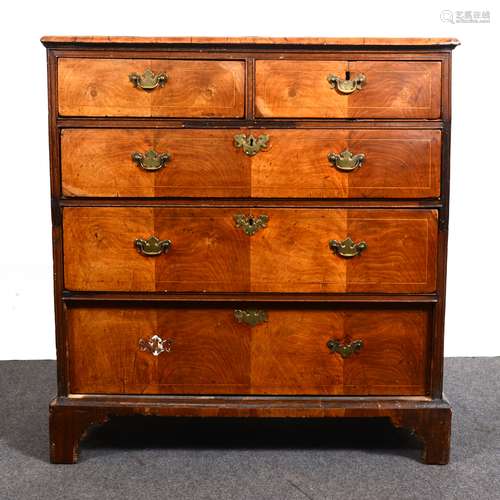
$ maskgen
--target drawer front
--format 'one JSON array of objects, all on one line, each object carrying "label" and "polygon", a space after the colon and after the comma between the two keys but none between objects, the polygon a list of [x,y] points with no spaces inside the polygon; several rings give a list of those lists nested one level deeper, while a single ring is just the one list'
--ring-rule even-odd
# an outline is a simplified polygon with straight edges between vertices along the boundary
[{"label": "drawer front", "polygon": [[[116,59],[60,58],[58,64],[58,91],[59,115],[66,116],[194,117],[242,117],[244,113],[244,96],[245,64],[240,61],[211,61]],[[146,79],[145,70],[153,71],[154,76]],[[164,75],[164,81],[157,79]],[[129,75],[137,75],[136,80]],[[152,90],[147,88],[156,85]]]},{"label": "drawer front", "polygon": [[[64,247],[65,287],[70,290],[121,291],[316,292],[433,292],[436,287],[437,210],[342,209],[230,208],[113,208],[65,208],[63,216],[64,226]],[[143,253],[158,253],[154,257]]]},{"label": "drawer front", "polygon": [[[441,62],[339,61],[257,60],[256,65],[256,105],[257,115],[261,117],[332,118],[427,118],[436,119],[440,117],[441,97]],[[327,79],[332,76],[340,78],[340,83],[333,83]],[[356,86],[356,78],[361,74],[365,80]],[[347,71],[352,84],[345,83]]]},{"label": "drawer front", "polygon": [[[423,395],[427,392],[430,310],[425,305],[405,308],[376,306],[328,306],[328,309],[287,306],[282,308],[259,306],[258,311],[238,306],[236,319],[235,310],[227,307],[202,307],[190,308],[162,305],[154,307],[133,308],[93,307],[70,307],[67,311],[70,361],[70,392],[76,393],[179,394],[292,394],[373,395]],[[256,318],[255,325],[244,321],[249,317]]]},{"label": "drawer front", "polygon": [[[440,179],[441,132],[437,130],[327,130],[323,129],[293,130],[262,129],[252,130],[173,130],[67,129],[62,131],[61,142],[63,194],[67,196],[148,197],[245,197],[272,198],[428,198],[440,196]],[[235,136],[242,135],[267,136],[268,140],[265,147],[252,156],[245,154],[242,148],[235,145]]]}]

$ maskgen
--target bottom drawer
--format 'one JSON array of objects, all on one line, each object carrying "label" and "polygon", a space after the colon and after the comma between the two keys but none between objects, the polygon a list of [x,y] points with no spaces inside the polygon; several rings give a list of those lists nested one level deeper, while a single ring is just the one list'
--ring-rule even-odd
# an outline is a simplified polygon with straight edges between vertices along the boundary
[{"label": "bottom drawer", "polygon": [[132,394],[153,394],[356,395],[422,395],[427,394],[428,382],[431,306],[359,305],[259,305],[250,307],[247,303],[236,308],[226,306],[161,306],[69,306],[67,312],[69,345],[70,393]]}]

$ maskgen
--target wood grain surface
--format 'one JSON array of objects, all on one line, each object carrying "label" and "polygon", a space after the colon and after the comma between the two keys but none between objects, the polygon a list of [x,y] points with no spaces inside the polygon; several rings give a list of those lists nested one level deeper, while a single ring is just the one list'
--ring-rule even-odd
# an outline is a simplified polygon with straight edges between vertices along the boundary
[{"label": "wood grain surface", "polygon": [[[391,61],[336,61],[256,60],[256,111],[258,117],[305,118],[430,118],[435,119],[440,117],[441,97],[441,62]],[[326,76],[333,74],[345,79],[348,71],[353,79],[359,72],[365,75],[366,82],[363,88],[347,95],[331,88]]]},{"label": "wood grain surface", "polygon": [[[375,197],[398,198],[439,197],[440,180],[441,133],[437,130],[358,130],[342,129],[328,130],[232,129],[190,130],[120,129],[66,129],[61,131],[62,187],[64,196],[147,197],[188,197],[328,198]],[[131,155],[135,152],[144,153],[152,148],[158,153],[168,152],[171,158],[164,168],[155,172],[145,171],[132,161]],[[234,136],[240,133],[269,136],[269,146],[251,158],[234,146]],[[338,171],[327,159],[329,153],[339,153],[346,149],[354,154],[363,153],[366,158],[361,168],[351,172]]]},{"label": "wood grain surface", "polygon": [[180,44],[227,44],[286,45],[290,44],[311,45],[330,45],[351,46],[355,45],[366,46],[420,46],[424,47],[441,46],[457,46],[460,42],[454,38],[419,38],[349,37],[338,38],[326,37],[221,37],[147,37],[125,36],[43,36],[40,41],[45,44],[66,44],[71,43],[94,44],[167,44],[171,45]]},{"label": "wood grain surface", "polygon": [[[433,210],[305,209],[148,208],[142,207],[78,208],[64,208],[64,250],[65,288],[76,291],[124,291],[299,292],[366,292],[421,293],[435,291],[436,278],[437,212]],[[173,241],[169,252],[156,257],[146,257],[138,253],[134,246],[135,238],[147,238],[153,235]],[[364,240],[369,246],[360,256],[349,259],[333,254],[328,245],[331,239],[342,240],[349,236],[356,242]],[[250,237],[234,225],[234,215],[239,213],[255,216],[268,215],[268,226]]]},{"label": "wood grain surface", "polygon": [[[52,462],[75,463],[80,438],[90,426],[120,415],[138,414],[177,417],[386,417],[395,425],[411,429],[423,440],[425,463],[447,463],[449,455],[451,410],[443,395],[443,348],[450,163],[451,55],[456,39],[291,38],[93,37],[43,37],[47,47],[56,331],[59,394],[50,407],[50,445]],[[132,152],[150,149],[166,149],[173,157],[161,172],[144,173],[131,160]],[[270,134],[268,150],[248,159],[232,146],[232,133]],[[325,159],[331,148],[366,154],[364,166],[350,173],[337,172]],[[132,87],[127,75],[149,69],[170,75],[165,87],[148,93]],[[134,239],[154,235],[174,242],[168,253],[152,258],[141,256],[134,247]],[[359,257],[345,260],[329,251],[328,240],[348,237],[369,244]],[[325,78],[332,73],[351,78],[362,72],[367,78],[364,89],[345,96],[332,89]],[[269,215],[267,227],[250,237],[234,227],[234,214]],[[266,308],[269,321],[253,327],[235,322],[232,308]],[[156,357],[139,349],[139,340],[155,334],[173,340],[172,351]],[[328,351],[327,340],[363,340],[362,350],[346,360]]]},{"label": "wood grain surface", "polygon": [[[429,309],[423,305],[410,308],[384,307],[359,308],[345,307],[298,309],[293,307],[268,309],[268,321],[253,327],[237,322],[231,308],[171,307],[118,308],[120,307],[73,307],[68,311],[71,391],[75,393],[132,394],[263,394],[424,395],[427,389],[429,330]],[[363,348],[351,357],[343,359],[339,354],[331,353],[326,344],[332,338],[342,341],[363,340]],[[155,356],[139,349],[139,340],[156,335],[172,341],[171,351]]]},{"label": "wood grain surface", "polygon": [[[58,104],[59,116],[127,116],[152,117],[242,117],[244,113],[244,99],[245,65],[243,61],[218,61],[115,59],[61,58],[58,62]],[[156,73],[165,72],[169,77],[164,87],[149,91],[135,88],[129,80],[129,74],[135,73],[143,74],[146,69],[150,69]]]}]

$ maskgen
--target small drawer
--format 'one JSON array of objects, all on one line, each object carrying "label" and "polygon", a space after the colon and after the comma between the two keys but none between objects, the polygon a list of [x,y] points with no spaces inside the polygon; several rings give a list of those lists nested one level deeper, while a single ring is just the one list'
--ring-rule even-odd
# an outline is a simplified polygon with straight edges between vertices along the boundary
[{"label": "small drawer", "polygon": [[77,291],[111,291],[316,292],[393,292],[407,293],[434,292],[436,286],[437,210],[385,209],[352,209],[230,208],[72,207],[64,208],[63,219],[65,288]]},{"label": "small drawer", "polygon": [[[441,134],[439,130],[304,129],[300,130],[260,129],[167,130],[163,129],[66,129],[61,131],[62,187],[64,196],[143,197],[187,197],[322,198],[438,198],[440,191]],[[244,150],[245,146],[237,143],[236,138],[243,135],[246,141],[265,139],[264,147]]]},{"label": "small drawer", "polygon": [[326,308],[301,305],[277,306],[263,304],[257,305],[186,307],[162,304],[142,307],[69,306],[67,311],[70,382],[70,393],[135,394],[227,394],[284,395],[424,395],[428,392],[431,310],[427,305],[403,306],[368,306],[330,305]]},{"label": "small drawer", "polygon": [[309,61],[287,60],[257,60],[256,65],[256,113],[261,117],[306,118],[419,118],[438,119],[441,114],[441,63],[430,61],[421,62],[411,61]]},{"label": "small drawer", "polygon": [[62,58],[58,62],[58,113],[62,116],[85,116],[176,117],[244,117],[244,97],[245,65],[243,61],[189,60],[170,60]]}]

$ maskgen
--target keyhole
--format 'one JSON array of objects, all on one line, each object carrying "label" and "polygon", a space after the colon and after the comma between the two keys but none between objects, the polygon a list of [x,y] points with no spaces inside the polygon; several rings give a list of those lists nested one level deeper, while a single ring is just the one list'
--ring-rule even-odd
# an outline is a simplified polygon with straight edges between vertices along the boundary
[{"label": "keyhole", "polygon": [[346,74],[346,78],[345,78],[346,80],[350,80],[350,71],[346,71],[345,76]]},{"label": "keyhole", "polygon": [[251,227],[254,223],[254,220],[251,216],[248,220],[248,223]]},{"label": "keyhole", "polygon": [[252,137],[250,137],[248,143],[249,141],[249,145],[252,146],[254,145],[254,138]]}]

